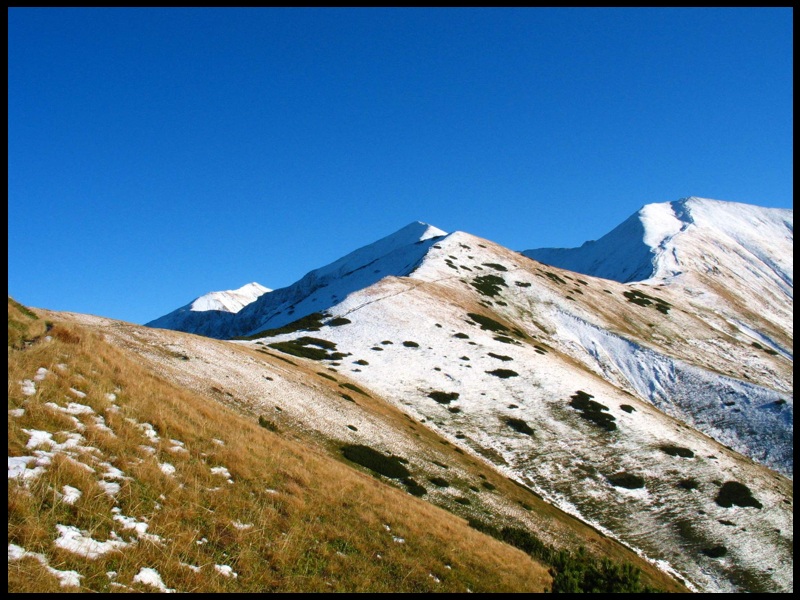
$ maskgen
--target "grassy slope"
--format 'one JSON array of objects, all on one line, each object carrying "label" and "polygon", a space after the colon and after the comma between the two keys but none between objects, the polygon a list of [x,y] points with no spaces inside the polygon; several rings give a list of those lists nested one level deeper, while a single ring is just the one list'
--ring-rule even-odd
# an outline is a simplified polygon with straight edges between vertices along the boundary
[{"label": "grassy slope", "polygon": [[[86,425],[85,438],[104,453],[96,459],[77,458],[88,465],[107,460],[130,477],[114,500],[97,488],[98,475],[91,475],[64,457],[29,487],[31,495],[12,482],[9,494],[9,542],[48,556],[51,568],[79,570],[85,590],[116,591],[105,572],[118,571],[114,582],[140,590],[148,588],[130,582],[142,566],[157,568],[168,587],[183,591],[542,591],[551,585],[547,569],[524,554],[468,527],[465,521],[329,457],[341,457],[336,448],[282,426],[278,436],[260,427],[244,405],[232,403],[226,394],[203,394],[167,383],[101,340],[101,335],[73,323],[58,323],[58,313],[47,313],[58,324],[49,332],[53,341],[40,340],[23,351],[9,347],[9,408],[26,408],[22,418],[9,418],[9,456],[32,455],[25,446],[30,436],[20,430],[75,431],[72,418],[41,406],[48,401],[64,406],[70,401],[91,405],[118,436],[114,439],[92,426],[97,415],[76,415]],[[383,414],[388,426],[416,429],[416,437],[450,454],[446,462],[457,464],[496,488],[491,495],[527,508],[531,518],[552,523],[562,536],[618,561],[629,561],[642,569],[642,583],[674,591],[685,589],[625,548],[542,501],[488,468],[452,451],[428,428],[409,425],[402,413],[377,399],[358,398],[365,409]],[[111,517],[115,504],[124,515],[150,520],[148,532],[162,536],[162,546],[141,540],[136,545],[91,561],[53,547],[57,523],[75,525],[103,541],[112,530],[131,540]],[[65,590],[33,559],[9,562],[9,591]],[[9,304],[9,332],[32,328],[30,336],[45,334],[45,326]],[[139,427],[124,418],[153,424],[160,437],[155,457],[140,448],[147,441]],[[42,365],[50,371],[31,398],[21,395],[19,381],[31,378]],[[67,484],[85,491],[75,506],[68,506],[54,493]],[[239,577],[226,579],[213,569],[213,564],[230,565]],[[227,466],[234,484],[210,473],[210,466]],[[183,441],[189,454],[170,452],[171,438]],[[163,475],[158,462],[175,465],[176,478]],[[115,404],[105,400],[105,393],[118,390]],[[88,393],[85,399],[75,398],[69,387]],[[318,383],[338,388],[336,384],[315,375]],[[253,524],[248,530],[237,529],[233,522]],[[203,567],[197,574],[180,562]],[[211,439],[224,439],[224,447]]]},{"label": "grassy slope", "polygon": [[[23,408],[23,416],[9,416],[8,456],[32,456],[36,448],[26,447],[32,436],[23,429],[48,431],[59,444],[71,433],[81,434],[80,445],[98,449],[57,451],[42,475],[27,481],[9,480],[8,542],[45,556],[51,568],[80,572],[83,591],[151,590],[133,579],[142,567],[156,568],[168,588],[186,592],[263,591],[543,591],[550,583],[546,569],[523,553],[471,529],[462,519],[261,427],[231,410],[158,379],[88,330],[72,324],[56,323],[50,327],[9,301],[9,410]],[[58,524],[74,526],[100,542],[113,538],[112,531],[132,545],[91,560],[54,546]],[[9,592],[68,591],[36,559],[26,558],[8,563]],[[147,533],[161,537],[151,542],[113,520],[115,506],[124,515],[148,524]],[[41,366],[49,371],[31,396],[22,394],[20,382],[32,378]],[[72,402],[93,408],[94,414],[71,415],[44,405],[49,401],[63,408]],[[83,492],[72,506],[59,494],[67,484]],[[120,483],[120,491],[111,497],[99,486],[103,480]],[[213,466],[227,466],[233,483],[210,471]],[[148,439],[139,423],[152,423],[159,440]],[[109,465],[121,470],[125,479],[102,477]],[[224,577],[213,565],[230,565],[238,577]],[[174,439],[183,442],[187,452],[170,451]],[[173,476],[165,474],[159,466],[167,462],[176,468]],[[98,426],[100,415],[113,434]],[[235,523],[253,525],[245,530],[236,527]],[[180,563],[201,567],[198,573]]]}]

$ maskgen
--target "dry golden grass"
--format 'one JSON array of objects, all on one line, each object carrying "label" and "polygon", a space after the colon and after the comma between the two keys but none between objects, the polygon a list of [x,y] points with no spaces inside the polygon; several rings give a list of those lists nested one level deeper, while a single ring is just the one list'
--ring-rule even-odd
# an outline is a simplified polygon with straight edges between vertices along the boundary
[{"label": "dry golden grass", "polygon": [[[56,322],[50,329],[9,302],[9,328],[20,334],[9,338],[9,409],[25,409],[22,417],[9,415],[8,456],[32,456],[37,449],[27,447],[31,430],[49,431],[57,444],[79,434],[79,445],[97,450],[65,449],[55,453],[41,476],[26,481],[8,480],[8,542],[45,556],[49,567],[63,571],[75,570],[82,575],[81,588],[59,586],[58,580],[34,557],[8,562],[9,592],[153,590],[132,580],[143,567],[157,569],[167,587],[185,592],[331,591],[461,592],[544,591],[551,581],[545,568],[521,552],[469,528],[464,520],[262,427],[228,408],[157,378],[94,333],[74,324]],[[120,537],[132,544],[91,560],[54,545],[58,524],[74,526],[99,541]],[[40,366],[48,370],[32,395],[23,395],[20,381],[33,379]],[[154,539],[123,528],[118,515],[135,518]],[[90,407],[94,413],[70,414],[44,405],[51,402],[64,410],[70,402]],[[83,493],[74,504],[66,504],[62,495],[65,485]],[[157,441],[148,438],[140,424],[149,422],[159,437]],[[238,577],[225,577],[213,565],[229,565]],[[102,488],[103,482],[118,483],[119,491],[112,497]],[[211,471],[213,467],[227,467],[232,482]],[[161,470],[166,462],[175,468],[173,476]],[[186,451],[176,451],[172,439],[182,442]],[[105,477],[112,466],[123,474]]]}]

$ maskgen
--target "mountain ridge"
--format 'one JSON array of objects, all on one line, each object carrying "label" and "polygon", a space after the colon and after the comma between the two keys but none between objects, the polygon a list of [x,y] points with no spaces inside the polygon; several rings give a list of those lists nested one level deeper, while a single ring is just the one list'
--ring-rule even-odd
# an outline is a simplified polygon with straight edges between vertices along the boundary
[{"label": "mountain ridge", "polygon": [[[337,383],[347,403],[376,397],[466,456],[483,463],[684,579],[692,589],[707,591],[791,590],[791,480],[793,476],[792,263],[792,210],[777,219],[758,207],[691,198],[676,202],[648,205],[613,231],[623,249],[656,247],[663,257],[660,278],[641,270],[643,254],[628,252],[630,273],[639,270],[648,278],[626,283],[551,266],[469,233],[445,231],[417,222],[308,274],[290,286],[265,294],[236,313],[203,312],[211,336],[229,339],[230,352],[208,355],[202,338],[130,333],[111,327],[119,343],[135,349],[154,368],[189,386],[201,371],[216,390],[229,390],[245,410],[263,410],[275,391],[252,370],[243,353],[266,356],[284,368]],[[324,398],[283,388],[276,425],[310,430],[335,448],[353,437],[393,455],[407,456],[410,446],[361,418],[342,423],[342,408]],[[728,484],[751,489],[755,504],[731,509],[715,499]],[[462,500],[484,508],[486,499],[471,496]],[[724,222],[718,231],[707,223]]]}]

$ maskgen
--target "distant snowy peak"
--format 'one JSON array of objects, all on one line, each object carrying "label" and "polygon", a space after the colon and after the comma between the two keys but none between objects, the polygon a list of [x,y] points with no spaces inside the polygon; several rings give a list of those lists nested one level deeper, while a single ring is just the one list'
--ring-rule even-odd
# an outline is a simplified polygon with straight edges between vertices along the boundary
[{"label": "distant snowy peak", "polygon": [[323,312],[344,299],[352,292],[365,288],[388,276],[407,276],[417,268],[432,245],[449,234],[431,225],[416,221],[389,235],[354,251],[331,263],[308,273],[292,285],[272,291],[253,283],[238,290],[206,294],[188,305],[150,322],[148,326],[165,328],[221,338],[246,335],[268,328],[279,327],[311,313]]},{"label": "distant snowy peak", "polygon": [[212,310],[236,313],[246,306],[254,301],[264,294],[273,291],[255,282],[253,282],[235,290],[221,291],[211,292],[200,297],[190,304],[189,310],[199,312]]},{"label": "distant snowy peak", "polygon": [[772,272],[771,277],[793,286],[793,210],[768,208],[732,202],[690,197],[672,202],[648,204],[599,240],[586,242],[578,248],[543,248],[524,251],[524,255],[544,263],[573,271],[626,283],[651,279],[668,279],[679,276],[687,270],[708,271],[725,260],[725,255],[737,255],[743,262],[762,263],[764,272]]},{"label": "distant snowy peak", "polygon": [[192,302],[156,319],[145,324],[150,327],[169,329],[188,332],[213,337],[217,337],[242,309],[256,301],[272,290],[254,282],[235,290],[211,292],[197,298]]}]

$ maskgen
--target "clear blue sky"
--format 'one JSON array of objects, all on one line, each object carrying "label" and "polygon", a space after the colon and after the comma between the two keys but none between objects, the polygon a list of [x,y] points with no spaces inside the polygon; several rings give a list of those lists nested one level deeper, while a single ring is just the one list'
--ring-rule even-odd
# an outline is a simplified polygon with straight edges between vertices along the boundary
[{"label": "clear blue sky", "polygon": [[143,324],[211,291],[237,288],[253,280],[272,288],[287,286],[308,272],[419,219],[449,231],[464,230],[518,250],[547,246],[570,247],[601,236],[646,204],[696,196],[791,209],[793,194],[793,9],[14,9],[8,9],[8,293],[29,306],[89,313]]}]

